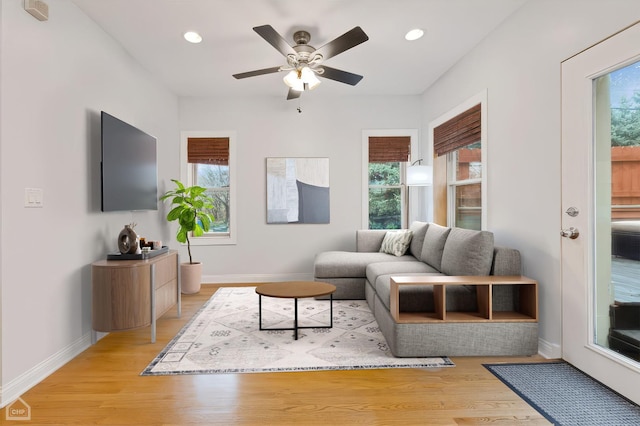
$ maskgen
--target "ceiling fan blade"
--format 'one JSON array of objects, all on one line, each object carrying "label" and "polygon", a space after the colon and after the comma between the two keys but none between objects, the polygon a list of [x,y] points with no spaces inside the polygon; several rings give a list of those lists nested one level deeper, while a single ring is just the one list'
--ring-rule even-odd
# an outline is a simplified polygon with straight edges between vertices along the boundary
[{"label": "ceiling fan blade", "polygon": [[333,57],[368,40],[369,38],[363,30],[358,26],[357,26],[332,41],[317,49],[315,52],[321,54],[324,60]]},{"label": "ceiling fan blade", "polygon": [[325,66],[321,66],[324,70],[323,74],[318,74],[319,77],[323,77],[329,79],[354,86],[362,80],[363,76],[345,71]]},{"label": "ceiling fan blade", "polygon": [[296,55],[296,52],[293,48],[274,28],[269,25],[263,25],[252,28],[257,33],[266,41],[270,44],[286,57],[288,54]]},{"label": "ceiling fan blade", "polygon": [[256,76],[273,73],[279,72],[280,71],[280,67],[279,66],[257,70],[232,75],[237,79],[241,79]]},{"label": "ceiling fan blade", "polygon": [[302,92],[303,91],[292,90],[294,89],[290,88],[287,96],[287,100],[296,99],[300,97]]}]

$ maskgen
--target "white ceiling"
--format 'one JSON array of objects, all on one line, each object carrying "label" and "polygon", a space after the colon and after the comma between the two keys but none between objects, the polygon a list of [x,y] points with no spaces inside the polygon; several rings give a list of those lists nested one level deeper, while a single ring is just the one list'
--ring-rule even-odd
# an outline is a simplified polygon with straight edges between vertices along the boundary
[{"label": "white ceiling", "polygon": [[[420,94],[481,40],[527,0],[215,0],[72,0],[75,4],[116,40],[135,58],[173,92],[181,96],[254,95],[286,96],[287,88],[282,81],[283,73],[265,75],[239,80],[233,79],[232,74],[287,64],[285,58],[251,29],[255,26],[269,24],[291,44],[293,32],[303,29],[311,33],[310,45],[318,48],[356,26],[362,27],[369,37],[368,41],[326,61],[326,65],[365,76],[356,87],[322,78],[322,84],[308,96],[341,95],[411,95]],[[412,42],[404,41],[404,34],[415,26],[424,29],[426,34],[422,39]],[[188,30],[195,30],[203,36],[203,42],[196,45],[186,42],[181,35]],[[51,9],[49,19],[55,19],[55,9]]]}]

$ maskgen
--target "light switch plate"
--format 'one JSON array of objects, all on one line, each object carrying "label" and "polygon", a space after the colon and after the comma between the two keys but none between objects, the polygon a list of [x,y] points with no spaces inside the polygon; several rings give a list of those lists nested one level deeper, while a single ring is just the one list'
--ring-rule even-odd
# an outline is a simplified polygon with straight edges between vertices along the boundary
[{"label": "light switch plate", "polygon": [[42,188],[25,188],[25,199],[24,203],[25,207],[32,208],[39,208],[43,207],[43,192]]}]

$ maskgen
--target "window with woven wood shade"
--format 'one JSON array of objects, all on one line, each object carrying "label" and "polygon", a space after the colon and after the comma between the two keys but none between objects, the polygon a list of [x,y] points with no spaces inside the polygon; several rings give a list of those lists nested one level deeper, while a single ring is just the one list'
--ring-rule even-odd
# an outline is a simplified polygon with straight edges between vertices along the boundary
[{"label": "window with woven wood shade", "polygon": [[434,151],[436,156],[440,156],[448,153],[481,140],[481,103],[456,116],[444,123],[434,128],[433,132],[434,144]]},{"label": "window with woven wood shade", "polygon": [[195,164],[202,164],[225,165],[229,165],[229,138],[199,138],[189,137],[187,143],[187,153],[188,163]]},{"label": "window with woven wood shade", "polygon": [[409,161],[410,157],[410,148],[411,138],[408,136],[393,136],[391,137],[369,137],[369,163],[403,162]]}]

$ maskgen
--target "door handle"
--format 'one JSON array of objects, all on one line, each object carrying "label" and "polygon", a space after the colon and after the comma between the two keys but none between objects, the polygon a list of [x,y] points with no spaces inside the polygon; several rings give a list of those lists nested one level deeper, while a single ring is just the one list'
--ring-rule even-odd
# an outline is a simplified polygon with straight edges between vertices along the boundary
[{"label": "door handle", "polygon": [[566,238],[575,239],[579,237],[579,231],[578,229],[574,227],[570,227],[569,229],[562,229],[561,232],[561,236]]}]

